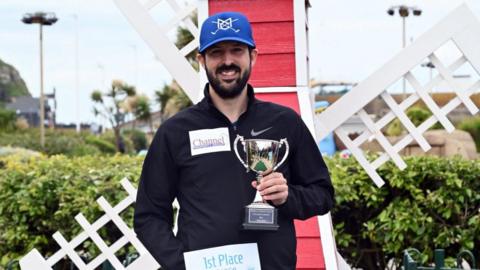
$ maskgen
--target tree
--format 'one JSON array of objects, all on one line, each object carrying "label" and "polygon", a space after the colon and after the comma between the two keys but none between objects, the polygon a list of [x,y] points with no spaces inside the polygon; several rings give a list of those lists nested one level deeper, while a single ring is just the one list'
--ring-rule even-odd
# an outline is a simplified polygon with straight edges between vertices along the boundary
[{"label": "tree", "polygon": [[165,120],[179,111],[194,104],[191,101],[188,97],[174,80],[170,85],[165,85],[162,89],[155,92],[156,100],[160,106],[160,110],[161,116],[162,121]]},{"label": "tree", "polygon": [[152,115],[150,106],[150,102],[149,98],[145,95],[137,95],[129,99],[129,107],[131,108],[131,112],[134,116],[136,119],[147,122],[148,123],[150,128],[150,132],[153,133],[154,131],[152,119]]},{"label": "tree", "polygon": [[175,95],[175,92],[173,88],[167,85],[164,85],[164,87],[162,89],[155,92],[156,97],[156,101],[157,101],[160,107],[160,113],[161,113],[163,117],[164,112],[165,114],[165,109],[169,100]]},{"label": "tree", "polygon": [[125,110],[123,105],[128,97],[131,97],[136,95],[135,87],[129,85],[119,80],[112,80],[111,87],[106,93],[102,93],[99,89],[92,92],[91,97],[95,104],[93,109],[95,116],[100,116],[106,119],[111,125],[114,131],[117,150],[123,153],[124,151],[124,144],[121,137],[120,128],[121,124],[123,124],[126,111]]}]

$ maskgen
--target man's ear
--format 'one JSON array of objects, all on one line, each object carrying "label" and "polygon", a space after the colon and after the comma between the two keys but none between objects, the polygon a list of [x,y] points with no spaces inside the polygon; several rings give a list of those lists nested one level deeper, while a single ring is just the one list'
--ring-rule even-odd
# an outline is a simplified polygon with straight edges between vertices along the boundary
[{"label": "man's ear", "polygon": [[258,54],[258,50],[255,48],[256,49],[252,49],[250,53],[251,63],[252,68],[255,65]]},{"label": "man's ear", "polygon": [[196,58],[200,65],[205,69],[205,59],[204,55],[203,55],[199,53],[196,56]]}]

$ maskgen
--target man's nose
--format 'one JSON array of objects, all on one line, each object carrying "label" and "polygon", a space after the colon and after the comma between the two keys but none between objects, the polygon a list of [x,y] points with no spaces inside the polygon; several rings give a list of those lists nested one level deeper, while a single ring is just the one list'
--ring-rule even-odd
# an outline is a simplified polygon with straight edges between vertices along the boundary
[{"label": "man's nose", "polygon": [[224,55],[224,64],[228,66],[232,64],[233,63],[233,59],[234,59],[232,54],[230,52],[226,52]]}]

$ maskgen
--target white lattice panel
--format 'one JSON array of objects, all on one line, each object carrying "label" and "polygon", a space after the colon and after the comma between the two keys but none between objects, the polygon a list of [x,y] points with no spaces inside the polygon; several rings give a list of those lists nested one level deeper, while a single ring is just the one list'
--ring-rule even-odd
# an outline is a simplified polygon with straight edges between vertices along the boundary
[{"label": "white lattice panel", "polygon": [[[81,213],[74,217],[84,231],[68,242],[59,231],[52,236],[61,248],[50,257],[46,259],[35,249],[31,251],[20,260],[21,269],[26,270],[52,270],[52,266],[67,256],[77,268],[81,270],[95,269],[107,260],[117,270],[123,269],[130,270],[155,270],[159,268],[159,265],[138,239],[132,228],[129,228],[121,218],[119,214],[132,204],[136,198],[136,190],[127,179],[122,179],[121,184],[129,195],[116,205],[112,207],[103,196],[96,201],[106,213],[98,219],[91,225]],[[88,263],[85,263],[80,256],[75,250],[78,246],[90,238],[102,253]],[[118,240],[109,247],[97,232],[111,220],[122,234]],[[129,243],[133,246],[139,255],[132,263],[125,267],[115,255],[116,252]]]},{"label": "white lattice panel", "polygon": [[[438,122],[449,132],[456,129],[447,117],[450,112],[462,104],[472,115],[478,113],[479,109],[469,97],[480,89],[480,81],[473,82],[466,88],[461,86],[454,78],[453,74],[457,69],[465,64],[470,64],[474,71],[480,74],[480,51],[477,46],[480,42],[480,23],[466,5],[462,5],[436,26],[419,38],[413,44],[406,48],[371,76],[350,91],[321,114],[316,117],[316,130],[318,139],[322,139],[329,133],[334,131],[345,145],[349,149],[378,187],[382,186],[384,182],[376,171],[382,165],[391,159],[400,169],[404,169],[406,165],[399,153],[410,143],[415,140],[424,152],[432,148],[422,134],[431,127]],[[432,116],[418,126],[414,125],[407,116],[405,111],[420,99],[431,112]],[[415,92],[398,104],[387,91],[390,86],[401,78],[405,78]],[[426,84],[422,85],[415,76],[413,69],[421,63],[427,57],[439,74]],[[438,106],[429,94],[433,88],[445,82],[456,96],[442,107]],[[375,123],[364,109],[369,103],[379,96],[391,110]],[[461,55],[458,59],[448,66],[443,63],[435,51],[448,42],[454,42]],[[353,115],[358,115],[366,128],[356,139],[351,139],[340,126]],[[394,144],[387,139],[382,130],[394,119],[398,119],[408,134]],[[376,140],[384,151],[376,160],[370,162],[360,146],[368,140]]]},{"label": "white lattice panel", "polygon": [[[192,66],[185,56],[197,48],[199,43],[199,30],[190,17],[198,9],[193,5],[187,5],[183,0],[150,0],[146,1],[134,0],[114,0],[116,4],[131,24],[149,46],[159,60],[167,69],[192,101],[196,102],[200,99],[199,90],[199,77],[197,72]],[[177,48],[174,41],[169,38],[168,33],[181,25],[184,25],[195,38],[182,48]],[[167,3],[174,12],[166,23],[159,25],[152,14],[152,9],[163,3]]]}]

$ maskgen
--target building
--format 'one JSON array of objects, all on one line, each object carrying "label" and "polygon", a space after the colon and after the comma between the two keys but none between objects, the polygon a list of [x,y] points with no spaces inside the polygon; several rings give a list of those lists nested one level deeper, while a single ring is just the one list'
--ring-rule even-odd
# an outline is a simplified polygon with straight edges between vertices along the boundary
[{"label": "building", "polygon": [[15,97],[11,98],[11,102],[6,104],[5,108],[11,110],[16,111],[17,117],[21,117],[26,119],[30,127],[31,126],[39,126],[40,120],[40,103],[39,98],[35,98],[27,96],[21,96],[19,97]]}]

